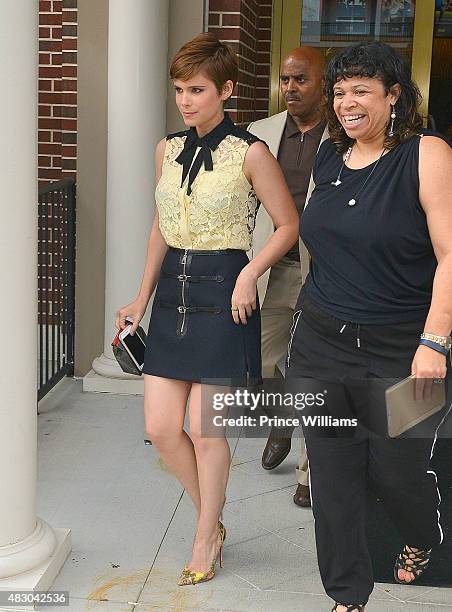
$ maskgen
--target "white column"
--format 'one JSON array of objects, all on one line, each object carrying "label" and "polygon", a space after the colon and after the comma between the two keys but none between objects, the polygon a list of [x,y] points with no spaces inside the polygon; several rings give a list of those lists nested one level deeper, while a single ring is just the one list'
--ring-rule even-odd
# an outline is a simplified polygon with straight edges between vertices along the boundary
[{"label": "white column", "polygon": [[[142,379],[122,373],[112,353],[111,342],[115,333],[114,321],[117,309],[133,300],[137,295],[145,263],[148,238],[154,211],[154,153],[156,144],[165,135],[166,113],[168,25],[168,0],[134,0],[133,4],[126,0],[110,0],[109,8],[108,93],[107,209],[106,230],[106,280],[104,346],[103,354],[93,360],[93,370],[84,378],[84,391],[134,391],[133,382],[138,384],[135,389],[142,387]],[[141,324],[146,328],[149,312]]]},{"label": "white column", "polygon": [[[34,589],[38,583],[44,590],[49,587],[70,549],[69,530],[54,530],[36,515],[37,443],[37,260],[37,89],[38,27],[38,0],[3,0],[0,27],[0,81],[3,90],[0,99],[0,131],[2,138],[0,149],[0,172],[2,219],[0,226],[1,295],[0,316],[2,335],[0,361],[0,589],[15,588],[20,583],[23,588]],[[40,574],[42,581],[35,579]]]}]

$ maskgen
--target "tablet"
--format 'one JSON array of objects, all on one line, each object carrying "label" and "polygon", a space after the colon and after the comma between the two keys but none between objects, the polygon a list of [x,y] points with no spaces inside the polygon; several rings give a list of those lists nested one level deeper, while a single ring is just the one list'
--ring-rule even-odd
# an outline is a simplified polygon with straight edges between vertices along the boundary
[{"label": "tablet", "polygon": [[413,375],[388,388],[385,392],[388,427],[388,435],[391,437],[396,437],[433,415],[444,407],[446,402],[445,379],[433,379],[431,395],[430,399],[415,400],[415,391],[416,379]]}]

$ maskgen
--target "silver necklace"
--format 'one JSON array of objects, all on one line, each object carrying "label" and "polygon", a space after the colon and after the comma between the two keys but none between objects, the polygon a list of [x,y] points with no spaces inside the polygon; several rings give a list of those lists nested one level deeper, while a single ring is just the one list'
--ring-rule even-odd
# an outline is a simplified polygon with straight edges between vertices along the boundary
[{"label": "silver necklace", "polygon": [[[352,207],[356,205],[358,195],[362,192],[366,185],[379,163],[386,149],[383,148],[382,152],[374,164],[371,171],[362,185],[356,193],[348,202],[348,206]],[[342,184],[341,177],[342,172],[344,167],[346,163],[350,157],[352,151],[353,145],[348,148],[341,166],[336,180],[331,182],[331,186],[332,185],[336,187]]]}]

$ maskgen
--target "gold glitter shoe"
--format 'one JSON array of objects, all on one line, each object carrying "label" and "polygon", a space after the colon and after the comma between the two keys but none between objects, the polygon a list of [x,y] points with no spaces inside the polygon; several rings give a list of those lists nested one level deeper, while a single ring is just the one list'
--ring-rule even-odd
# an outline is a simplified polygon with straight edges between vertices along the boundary
[{"label": "gold glitter shoe", "polygon": [[194,585],[211,580],[216,574],[216,564],[218,556],[219,556],[220,567],[223,567],[222,549],[226,534],[225,526],[219,520],[218,524],[217,549],[210,569],[206,572],[193,571],[185,565],[178,582],[178,586]]}]

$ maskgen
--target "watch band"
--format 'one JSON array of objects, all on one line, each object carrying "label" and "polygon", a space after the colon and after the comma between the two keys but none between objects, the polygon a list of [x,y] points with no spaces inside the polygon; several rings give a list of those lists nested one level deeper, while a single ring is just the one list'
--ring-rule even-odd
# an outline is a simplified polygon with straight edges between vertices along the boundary
[{"label": "watch band", "polygon": [[446,356],[449,352],[450,349],[445,348],[439,344],[430,340],[422,338],[421,338],[419,342],[420,345],[424,345]]},{"label": "watch band", "polygon": [[423,339],[428,340],[437,344],[448,350],[452,347],[452,340],[451,336],[443,336],[432,334],[425,332],[423,332],[420,337]]}]

